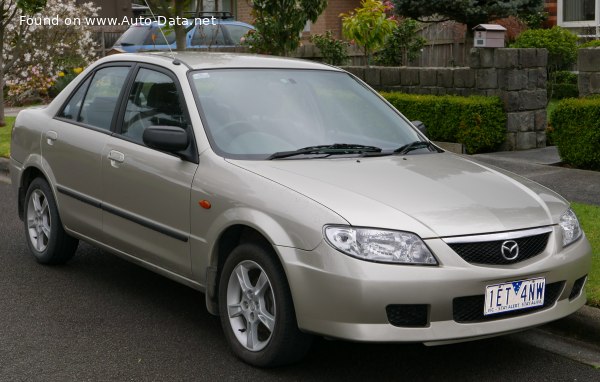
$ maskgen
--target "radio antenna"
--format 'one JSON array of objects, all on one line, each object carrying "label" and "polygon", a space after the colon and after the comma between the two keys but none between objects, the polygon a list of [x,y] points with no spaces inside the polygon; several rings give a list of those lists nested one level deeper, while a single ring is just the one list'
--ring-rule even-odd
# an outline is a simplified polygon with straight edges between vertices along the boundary
[{"label": "radio antenna", "polygon": [[[158,25],[158,28],[164,39],[172,58],[174,61],[178,61],[177,60],[164,32],[160,25]],[[151,8],[147,0],[143,0],[148,8],[153,19],[158,23],[158,20]]]}]

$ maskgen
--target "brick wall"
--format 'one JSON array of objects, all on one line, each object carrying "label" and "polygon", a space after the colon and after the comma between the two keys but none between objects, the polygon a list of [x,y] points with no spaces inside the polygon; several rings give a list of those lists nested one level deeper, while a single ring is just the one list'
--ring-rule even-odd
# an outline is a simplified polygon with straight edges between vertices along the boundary
[{"label": "brick wall", "polygon": [[557,0],[545,0],[544,5],[544,11],[548,13],[548,18],[544,26],[549,28],[553,26],[557,25],[557,15],[558,9],[557,4]]},{"label": "brick wall", "polygon": [[600,48],[585,48],[578,50],[578,68],[579,72],[578,79],[578,85],[579,93],[581,97],[600,94]]},{"label": "brick wall", "polygon": [[[501,98],[507,118],[505,150],[518,150],[545,147],[546,112],[547,96],[546,89],[547,77],[546,73],[547,49],[513,49],[505,48],[497,49],[483,48],[470,51],[470,67],[456,68],[373,67],[345,67],[345,69],[354,74],[376,89],[409,93],[442,95],[449,94],[465,96],[472,95],[497,96]],[[600,82],[600,70],[597,77]]]},{"label": "brick wall", "polygon": [[235,16],[237,20],[250,24],[254,24],[254,20],[251,14],[251,8],[248,1],[246,0],[237,0],[237,9],[236,7],[237,12],[236,16]]}]

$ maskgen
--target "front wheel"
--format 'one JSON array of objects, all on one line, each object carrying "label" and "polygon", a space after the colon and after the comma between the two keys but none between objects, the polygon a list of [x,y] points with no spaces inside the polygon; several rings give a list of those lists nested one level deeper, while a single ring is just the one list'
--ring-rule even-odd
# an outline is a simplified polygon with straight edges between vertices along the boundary
[{"label": "front wheel", "polygon": [[234,249],[226,261],[221,274],[219,285],[219,309],[223,330],[234,353],[244,361],[255,366],[270,367],[292,363],[302,358],[310,347],[312,336],[301,332],[297,326],[291,294],[282,267],[270,252],[255,244],[243,244]]},{"label": "front wheel", "polygon": [[39,263],[46,264],[62,264],[68,261],[74,254],[78,245],[78,240],[68,235],[64,230],[59,215],[56,203],[49,185],[43,178],[36,178],[31,183],[28,188],[25,200],[24,222],[27,242],[29,248]]}]

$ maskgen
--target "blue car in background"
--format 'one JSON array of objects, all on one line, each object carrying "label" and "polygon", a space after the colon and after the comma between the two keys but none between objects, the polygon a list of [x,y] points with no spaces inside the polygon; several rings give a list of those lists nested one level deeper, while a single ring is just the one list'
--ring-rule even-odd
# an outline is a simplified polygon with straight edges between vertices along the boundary
[{"label": "blue car in background", "polygon": [[[249,31],[256,29],[251,25],[238,21],[223,19],[216,19],[215,23],[209,23],[205,25],[199,23],[194,25],[191,30],[187,33],[186,40],[186,48],[192,48],[219,47],[232,47],[240,45],[242,37]],[[162,26],[162,32],[161,27],[157,21],[150,23],[140,23],[132,25],[116,42],[113,48],[131,53],[140,51],[153,50],[167,50],[176,48],[175,34],[172,28]]]}]

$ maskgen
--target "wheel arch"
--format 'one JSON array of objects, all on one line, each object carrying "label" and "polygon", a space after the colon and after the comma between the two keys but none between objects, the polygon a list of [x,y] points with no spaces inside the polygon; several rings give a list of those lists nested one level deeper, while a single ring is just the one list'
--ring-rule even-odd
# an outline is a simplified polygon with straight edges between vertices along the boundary
[{"label": "wheel arch", "polygon": [[57,200],[56,196],[55,191],[50,182],[48,177],[41,168],[35,165],[31,165],[25,168],[24,168],[20,177],[20,183],[18,187],[18,215],[21,220],[25,219],[24,218],[24,209],[25,197],[30,184],[34,179],[39,178],[44,179],[50,186],[51,191],[52,189],[54,200]]},{"label": "wheel arch", "polygon": [[212,314],[218,315],[218,299],[219,291],[218,287],[222,269],[225,262],[233,249],[242,244],[247,243],[253,243],[265,249],[281,267],[287,281],[287,275],[283,264],[274,244],[269,239],[267,235],[251,225],[242,223],[238,223],[229,226],[223,230],[216,240],[211,253],[209,266],[207,270],[206,287],[206,303],[208,311]]}]

